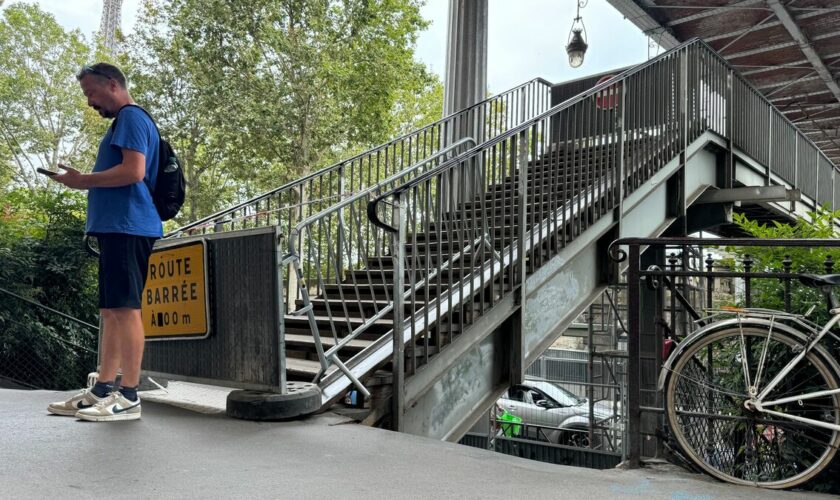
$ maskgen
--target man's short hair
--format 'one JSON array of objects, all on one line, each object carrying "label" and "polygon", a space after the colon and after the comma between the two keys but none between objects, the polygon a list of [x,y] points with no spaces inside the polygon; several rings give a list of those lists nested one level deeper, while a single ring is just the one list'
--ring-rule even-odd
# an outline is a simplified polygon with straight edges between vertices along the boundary
[{"label": "man's short hair", "polygon": [[92,75],[103,80],[114,80],[123,88],[127,88],[126,78],[122,71],[117,67],[108,63],[101,62],[91,65],[83,66],[76,76],[77,80],[80,81],[87,75]]}]

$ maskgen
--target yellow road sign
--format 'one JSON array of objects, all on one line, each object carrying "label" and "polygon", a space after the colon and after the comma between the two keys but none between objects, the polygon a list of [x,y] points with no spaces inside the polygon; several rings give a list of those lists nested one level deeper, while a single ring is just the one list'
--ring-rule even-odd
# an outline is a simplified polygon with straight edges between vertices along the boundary
[{"label": "yellow road sign", "polygon": [[147,280],[142,299],[142,314],[146,340],[156,340],[186,338],[205,338],[209,333],[206,249],[206,241],[200,240],[176,246],[155,249],[150,258]]}]

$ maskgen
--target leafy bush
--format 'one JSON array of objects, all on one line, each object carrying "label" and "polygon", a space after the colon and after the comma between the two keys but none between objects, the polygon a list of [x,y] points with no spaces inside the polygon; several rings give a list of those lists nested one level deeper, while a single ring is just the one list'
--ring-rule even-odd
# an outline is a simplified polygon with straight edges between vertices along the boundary
[{"label": "leafy bush", "polygon": [[[21,189],[7,193],[0,209],[0,288],[49,307],[94,325],[98,324],[96,263],[82,248],[85,196],[76,192],[33,191]],[[88,328],[5,293],[0,293],[0,378],[11,379],[30,387],[60,389],[78,387],[87,373],[95,368],[96,332]]]}]

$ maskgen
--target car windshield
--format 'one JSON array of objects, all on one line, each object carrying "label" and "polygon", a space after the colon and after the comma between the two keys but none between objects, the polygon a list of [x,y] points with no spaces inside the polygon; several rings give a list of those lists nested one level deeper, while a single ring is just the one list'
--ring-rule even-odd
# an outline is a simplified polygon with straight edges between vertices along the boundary
[{"label": "car windshield", "polygon": [[543,381],[528,380],[526,384],[538,389],[546,394],[563,406],[576,406],[585,402],[585,399],[579,398],[570,392],[549,382]]}]

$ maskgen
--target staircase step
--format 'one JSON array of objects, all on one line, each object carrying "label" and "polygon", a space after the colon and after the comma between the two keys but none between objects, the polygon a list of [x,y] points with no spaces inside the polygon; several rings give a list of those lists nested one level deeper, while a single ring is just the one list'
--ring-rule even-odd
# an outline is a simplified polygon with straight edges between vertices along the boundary
[{"label": "staircase step", "polygon": [[[286,345],[302,347],[311,347],[314,353],[315,340],[311,335],[295,334],[286,334],[284,338]],[[375,343],[371,340],[353,339],[346,344],[340,352],[344,352],[343,349],[355,351],[360,351]],[[322,336],[321,340],[325,350],[333,347],[337,344],[332,336]]]},{"label": "staircase step", "polygon": [[[367,258],[369,268],[374,268],[386,272],[391,273],[393,269],[393,259],[389,256],[375,256]],[[419,269],[425,269],[427,266],[431,269],[436,269],[438,266],[437,254],[431,255],[420,255],[410,258],[408,264],[413,266],[415,262]],[[473,253],[462,254],[462,258],[471,263]],[[443,262],[446,258],[444,255]],[[457,263],[455,267],[457,268]]]},{"label": "staircase step", "polygon": [[[314,377],[320,371],[321,367],[320,362],[311,360],[289,357],[285,360],[287,372],[294,374]],[[327,371],[329,373],[337,369],[337,368],[333,366]]]},{"label": "staircase step", "polygon": [[[389,298],[392,296],[393,288],[392,286],[380,284],[366,284],[357,286],[346,284],[339,285],[331,284],[325,286],[325,293],[329,299],[340,299],[339,289],[342,293],[345,300],[369,299],[374,298],[377,300],[385,300],[386,296]],[[438,286],[436,283],[423,288],[429,288],[434,293],[441,293],[446,290],[449,286]],[[405,288],[408,289],[408,284]]]},{"label": "staircase step", "polygon": [[[320,316],[316,315],[314,318],[317,326],[321,329],[329,329],[331,324],[335,326],[337,330],[344,330],[347,328],[355,329],[362,325],[365,321],[361,318],[357,318],[340,316],[334,316],[332,319],[328,316]],[[299,330],[303,328],[309,328],[309,318],[306,316],[291,316],[287,315],[283,320],[287,328],[295,328]],[[379,331],[383,333],[393,328],[393,320],[383,318],[374,321],[373,325],[368,329],[373,332]]]},{"label": "staircase step", "polygon": [[[493,243],[499,246],[513,242],[519,230],[516,223],[523,221],[529,229],[584,190],[605,178],[603,169],[614,163],[617,152],[614,144],[590,147],[577,146],[573,149],[555,149],[528,164],[527,170],[505,172],[503,177],[474,198],[462,203],[442,220],[429,223],[428,230],[408,235],[406,281],[412,274],[411,266],[415,266],[414,277],[418,279],[472,243],[470,236],[486,232],[493,236]],[[387,254],[363,257],[367,269],[355,269],[346,275],[342,283],[325,285],[320,295],[311,299],[318,328],[325,348],[329,349],[336,344],[332,331],[334,326],[340,335],[363,324],[365,318],[388,306],[393,296],[393,258]],[[427,349],[422,345],[406,346],[406,354],[418,357],[412,363],[425,363],[425,356],[434,356],[480,316],[480,300],[488,298],[491,288],[474,291],[472,298],[459,305],[446,317],[429,326],[427,341],[433,339]],[[321,369],[318,361],[304,358],[314,358],[315,347],[307,316],[284,318],[286,329],[286,341],[291,356],[287,360],[287,371],[291,374],[314,376]],[[472,249],[450,268],[440,273],[432,284],[418,292],[417,298],[434,301],[459,278],[473,273],[472,256],[490,258],[486,249]],[[364,350],[393,327],[392,315],[387,315],[342,349],[342,356]],[[518,184],[522,175],[527,177],[528,197],[525,214],[520,214]],[[528,257],[530,263],[536,262],[552,242],[548,241],[537,246]],[[406,305],[406,312],[425,306],[424,302]],[[509,277],[504,275],[485,284],[489,287]],[[583,206],[585,223],[589,209]],[[600,202],[605,193],[590,201]],[[328,307],[333,316],[327,314]]]}]

